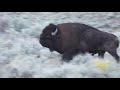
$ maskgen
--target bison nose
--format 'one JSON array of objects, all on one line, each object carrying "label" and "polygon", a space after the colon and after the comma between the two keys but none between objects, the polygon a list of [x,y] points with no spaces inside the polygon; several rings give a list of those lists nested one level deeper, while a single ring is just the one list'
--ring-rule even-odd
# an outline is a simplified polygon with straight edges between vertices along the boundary
[{"label": "bison nose", "polygon": [[42,40],[39,40],[39,42],[43,47],[43,43]]},{"label": "bison nose", "polygon": [[39,41],[40,45],[42,42],[41,38]]},{"label": "bison nose", "polygon": [[42,46],[44,43],[45,42],[41,39],[40,38],[39,42]]},{"label": "bison nose", "polygon": [[45,43],[41,40],[39,40],[39,43],[44,47],[45,47]]},{"label": "bison nose", "polygon": [[40,39],[40,40],[44,40],[44,38],[41,34]]}]

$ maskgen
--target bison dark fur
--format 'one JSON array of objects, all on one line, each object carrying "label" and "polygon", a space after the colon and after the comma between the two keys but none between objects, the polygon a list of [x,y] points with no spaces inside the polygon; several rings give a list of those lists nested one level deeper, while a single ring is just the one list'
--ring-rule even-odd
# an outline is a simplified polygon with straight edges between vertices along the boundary
[{"label": "bison dark fur", "polygon": [[117,63],[120,59],[117,53],[117,49],[119,45],[119,43],[118,39],[115,35],[105,32],[99,30],[95,28],[84,24],[78,23],[66,23],[55,25],[51,23],[52,24],[50,24],[44,28],[42,34],[40,36],[40,41],[41,45],[50,49],[50,51],[56,51],[62,54],[63,54],[63,60],[67,61],[72,60],[73,56],[77,55],[75,54],[83,53],[81,54],[87,53],[87,52],[92,54],[93,55],[97,53],[98,53],[98,56],[103,58],[105,53],[106,52],[107,52],[113,56],[117,61]]}]

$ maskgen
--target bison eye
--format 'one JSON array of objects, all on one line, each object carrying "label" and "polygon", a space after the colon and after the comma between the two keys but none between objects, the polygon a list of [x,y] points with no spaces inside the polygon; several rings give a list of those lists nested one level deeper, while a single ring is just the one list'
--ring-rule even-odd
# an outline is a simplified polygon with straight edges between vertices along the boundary
[{"label": "bison eye", "polygon": [[50,36],[45,36],[48,38],[50,38]]}]

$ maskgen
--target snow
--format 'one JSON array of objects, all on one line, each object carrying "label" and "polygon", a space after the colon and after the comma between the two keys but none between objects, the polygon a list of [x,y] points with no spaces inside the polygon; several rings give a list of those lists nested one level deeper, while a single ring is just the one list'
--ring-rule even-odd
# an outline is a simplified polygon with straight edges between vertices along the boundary
[{"label": "snow", "polygon": [[[75,56],[73,60],[69,63],[62,62],[61,54],[58,53],[54,51],[55,52],[50,52],[48,48],[46,48],[42,47],[39,43],[39,36],[42,31],[42,29],[50,23],[54,23],[56,24],[68,22],[78,22],[90,25],[95,27],[103,31],[109,32],[115,34],[119,39],[120,41],[120,28],[119,30],[120,22],[120,12],[0,12],[0,65],[0,78],[13,78],[11,77],[18,78],[111,78],[111,77],[115,78],[120,77],[120,64],[116,63],[113,57],[106,53],[104,59],[97,58],[96,54],[94,57],[89,54],[83,55],[84,56],[80,55]],[[118,48],[118,53],[120,56],[120,48]]]}]

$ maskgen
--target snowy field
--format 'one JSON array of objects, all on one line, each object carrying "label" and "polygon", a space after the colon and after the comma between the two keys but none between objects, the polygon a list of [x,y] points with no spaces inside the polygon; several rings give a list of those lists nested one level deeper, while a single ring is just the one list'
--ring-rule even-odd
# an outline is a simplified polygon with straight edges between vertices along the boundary
[{"label": "snowy field", "polygon": [[[102,31],[104,31],[112,33],[118,36],[118,37],[120,41],[120,12],[0,12],[0,78],[116,78],[120,78],[120,64],[116,63],[112,56],[107,53],[105,53],[105,58],[101,60],[101,59],[97,58],[97,55],[93,57],[92,55],[87,54],[83,56],[79,55],[75,56],[73,60],[69,63],[63,63],[62,65],[61,58],[61,54],[60,54],[56,52],[50,52],[48,48],[43,48],[39,43],[39,36],[43,28],[49,24],[50,23],[56,23],[54,24],[69,22],[78,22],[90,25],[99,29]],[[118,48],[118,53],[120,56],[120,48]]]}]

